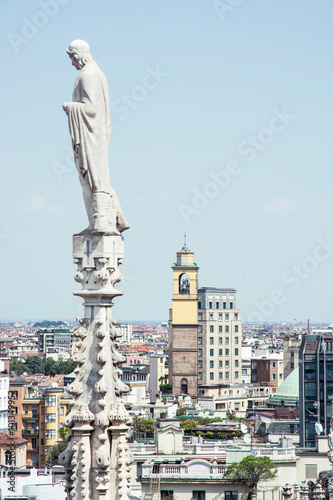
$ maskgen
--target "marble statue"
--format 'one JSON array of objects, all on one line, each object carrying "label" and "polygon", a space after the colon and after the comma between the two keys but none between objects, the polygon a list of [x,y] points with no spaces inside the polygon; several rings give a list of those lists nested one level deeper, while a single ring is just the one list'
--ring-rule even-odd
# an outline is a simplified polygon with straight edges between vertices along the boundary
[{"label": "marble statue", "polygon": [[80,72],[75,84],[72,98],[72,102],[65,102],[62,107],[68,116],[69,128],[73,148],[75,164],[79,173],[79,177],[83,190],[83,196],[89,222],[89,231],[110,233],[115,232],[121,232],[130,227],[124,216],[116,194],[110,185],[108,157],[109,144],[111,132],[110,111],[110,103],[108,86],[105,76],[93,59],[88,44],[81,40],[72,41],[67,50],[73,66]]}]

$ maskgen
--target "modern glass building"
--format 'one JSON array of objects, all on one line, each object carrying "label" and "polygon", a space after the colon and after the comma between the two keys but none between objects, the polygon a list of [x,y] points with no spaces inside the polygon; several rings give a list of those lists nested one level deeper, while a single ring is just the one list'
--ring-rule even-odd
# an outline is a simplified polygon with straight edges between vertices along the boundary
[{"label": "modern glass building", "polygon": [[[316,422],[322,425],[322,435],[327,435],[330,430],[330,423],[332,408],[333,382],[333,336],[325,335],[305,335],[302,340],[299,355],[299,377],[300,417],[300,447],[311,448],[316,447]],[[320,427],[318,424],[317,431],[320,434]]]}]

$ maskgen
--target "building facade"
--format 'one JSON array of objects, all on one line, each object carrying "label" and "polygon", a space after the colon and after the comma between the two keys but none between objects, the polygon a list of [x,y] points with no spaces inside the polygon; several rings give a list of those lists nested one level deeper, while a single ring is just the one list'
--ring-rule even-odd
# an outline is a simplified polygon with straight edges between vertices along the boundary
[{"label": "building facade", "polygon": [[14,402],[14,419],[11,423],[11,428],[14,432],[14,436],[21,437],[27,440],[27,467],[43,467],[46,462],[52,446],[61,438],[59,431],[61,424],[69,409],[69,405],[72,399],[66,392],[64,388],[46,387],[42,391],[17,382],[10,385],[10,392],[11,398]]},{"label": "building facade", "polygon": [[277,389],[283,382],[284,378],[283,374],[284,370],[283,363],[283,355],[278,353],[272,353],[265,356],[258,356],[260,357],[253,356],[251,360],[251,383],[256,384],[269,385]]},{"label": "building facade", "polygon": [[[306,448],[316,448],[316,435],[320,433],[328,435],[330,431],[330,421],[332,412],[333,390],[333,337],[322,335],[304,335],[302,341],[299,354],[299,400],[300,422],[300,446]],[[318,427],[317,423],[321,424],[322,428],[322,433]]]},{"label": "building facade", "polygon": [[156,401],[156,396],[160,389],[160,385],[168,383],[169,372],[168,361],[168,355],[160,355],[156,356],[150,356],[150,376],[149,385],[150,401]]},{"label": "building facade", "polygon": [[69,353],[71,352],[71,334],[68,329],[53,329],[51,330],[38,332],[38,348],[39,352],[57,352],[61,353],[65,351]]},{"label": "building facade", "polygon": [[206,287],[198,289],[198,379],[199,391],[204,395],[208,388],[214,385],[240,383],[241,381],[242,359],[241,355],[242,333],[241,315],[239,310],[236,306],[236,290],[227,288],[217,288]]},{"label": "building facade", "polygon": [[301,343],[301,335],[286,335],[283,340],[283,348],[284,370],[284,379],[286,379],[289,374],[296,368],[298,367],[299,359],[299,351]]},{"label": "building facade", "polygon": [[179,253],[177,251],[177,260],[172,267],[173,273],[173,287],[172,308],[170,312],[169,331],[169,381],[172,385],[172,390],[175,395],[187,394],[193,397],[197,397],[198,389],[198,347],[197,343],[198,321],[198,298],[197,294],[198,282],[198,267],[194,260],[194,255],[185,244]]},{"label": "building facade", "polygon": [[9,359],[0,359],[0,433],[4,433],[8,432],[8,404],[9,382]]}]

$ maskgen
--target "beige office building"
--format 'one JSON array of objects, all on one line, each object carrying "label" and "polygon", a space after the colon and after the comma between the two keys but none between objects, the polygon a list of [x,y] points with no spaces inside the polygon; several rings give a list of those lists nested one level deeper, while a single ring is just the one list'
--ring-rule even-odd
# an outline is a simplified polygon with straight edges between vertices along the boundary
[{"label": "beige office building", "polygon": [[242,328],[240,311],[236,306],[236,289],[202,287],[198,291],[198,379],[199,393],[204,394],[208,394],[213,388],[222,384],[226,384],[241,383],[242,357],[241,359]]}]

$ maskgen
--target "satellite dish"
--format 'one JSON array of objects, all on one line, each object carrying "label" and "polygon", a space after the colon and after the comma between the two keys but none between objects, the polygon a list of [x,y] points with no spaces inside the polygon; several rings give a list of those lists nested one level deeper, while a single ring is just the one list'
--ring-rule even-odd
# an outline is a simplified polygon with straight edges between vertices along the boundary
[{"label": "satellite dish", "polygon": [[241,424],[241,431],[244,435],[245,434],[248,432],[247,426],[245,424]]},{"label": "satellite dish", "polygon": [[321,423],[320,422],[316,422],[315,427],[315,431],[318,436],[322,434],[321,433],[323,432],[323,427]]},{"label": "satellite dish", "polygon": [[249,434],[245,434],[244,437],[244,441],[246,444],[250,444],[251,442],[251,435]]}]

